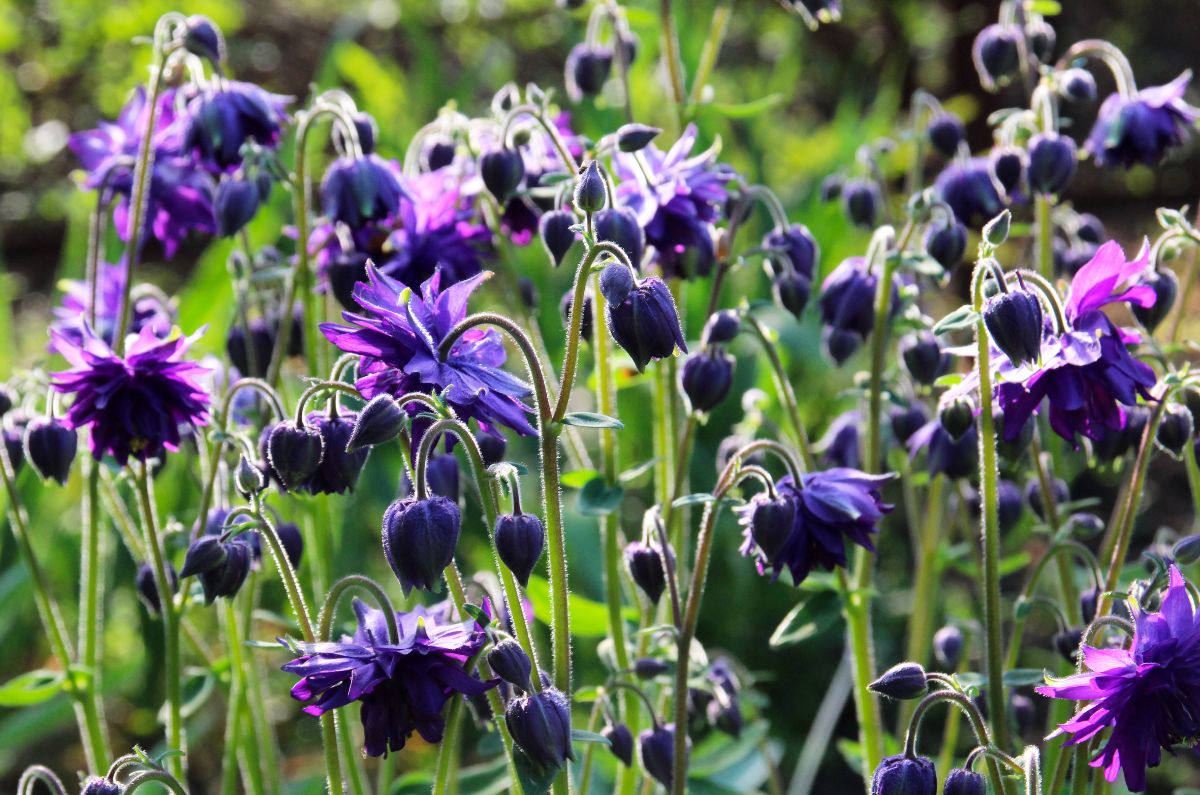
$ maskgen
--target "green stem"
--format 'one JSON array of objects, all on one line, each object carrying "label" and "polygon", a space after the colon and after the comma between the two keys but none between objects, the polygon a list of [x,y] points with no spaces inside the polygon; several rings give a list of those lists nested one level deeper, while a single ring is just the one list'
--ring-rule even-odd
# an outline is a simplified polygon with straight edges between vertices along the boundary
[{"label": "green stem", "polygon": [[111,758],[108,739],[103,720],[103,704],[100,694],[103,690],[102,659],[104,580],[102,573],[107,571],[106,558],[108,547],[101,535],[99,507],[99,466],[90,456],[83,456],[84,477],[86,485],[83,497],[82,513],[84,517],[81,542],[82,552],[81,569],[79,631],[80,665],[90,673],[84,696],[90,705],[87,710],[89,725],[95,722],[99,726],[89,728],[90,742],[97,744],[93,751],[98,768],[105,768]]},{"label": "green stem", "polygon": [[[925,496],[925,520],[921,525],[917,555],[912,607],[908,632],[908,645],[905,659],[925,665],[928,659],[938,605],[933,596],[939,573],[938,560],[939,546],[942,533],[945,478],[938,473],[933,479]],[[904,701],[899,712],[899,727],[904,728],[915,707],[912,701]]]},{"label": "green stem", "polygon": [[1195,443],[1186,445],[1185,458],[1185,466],[1194,508],[1193,517],[1193,531],[1200,520],[1200,466],[1198,466]]},{"label": "green stem", "polygon": [[[266,692],[259,664],[252,651],[243,654],[245,687],[243,700],[245,711],[249,717],[251,737],[256,738],[261,756],[261,773],[266,793],[275,793],[281,790],[279,749],[277,739],[268,715]],[[262,584],[261,576],[252,570],[243,589],[248,594],[242,600],[239,631],[242,637],[248,637],[252,634],[254,609],[259,600]]]},{"label": "green stem", "polygon": [[732,15],[735,0],[720,0],[713,12],[708,35],[701,53],[688,102],[689,113],[701,101],[704,88],[717,62]]},{"label": "green stem", "polygon": [[163,541],[158,530],[151,489],[151,477],[148,463],[142,460],[137,467],[134,477],[146,547],[149,554],[159,596],[165,646],[164,654],[166,689],[166,740],[168,748],[182,752],[169,758],[167,765],[172,775],[178,779],[183,779],[186,748],[182,722],[182,674],[179,627],[179,619],[168,573]]},{"label": "green stem", "polygon": [[816,460],[802,420],[799,413],[798,402],[790,379],[779,355],[777,347],[771,337],[771,333],[753,316],[747,315],[744,319],[746,326],[751,330],[762,346],[772,370],[778,396],[782,401],[806,471],[816,471]]},{"label": "green stem", "polygon": [[1053,280],[1054,275],[1053,254],[1053,229],[1051,197],[1039,193],[1035,198],[1036,225],[1037,241],[1037,262],[1039,275],[1048,280]]},{"label": "green stem", "polygon": [[231,795],[236,792],[238,766],[237,761],[238,752],[245,755],[246,785],[249,792],[262,793],[261,762],[255,737],[243,744],[241,732],[243,723],[253,730],[252,723],[243,709],[245,701],[245,672],[238,618],[233,599],[226,598],[224,608],[225,628],[230,666],[230,685],[226,723],[226,746],[224,750],[221,793]]},{"label": "green stem", "polygon": [[681,116],[686,98],[683,74],[679,51],[678,35],[675,20],[672,0],[661,0],[660,5],[661,29],[663,53],[663,57],[666,62],[669,79],[669,85],[676,121]]},{"label": "green stem", "polygon": [[[1031,456],[1035,465],[1043,507],[1052,538],[1057,539],[1061,525],[1051,477],[1042,456],[1036,429],[1031,444]],[[1061,594],[1068,620],[1073,627],[1083,625],[1082,608],[1070,561],[1067,557],[1059,555],[1056,560],[1059,577]]]}]

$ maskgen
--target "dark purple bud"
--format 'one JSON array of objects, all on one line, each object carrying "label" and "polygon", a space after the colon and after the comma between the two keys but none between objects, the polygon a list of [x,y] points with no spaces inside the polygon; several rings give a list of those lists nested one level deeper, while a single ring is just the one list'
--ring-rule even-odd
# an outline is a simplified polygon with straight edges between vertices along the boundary
[{"label": "dark purple bud", "polygon": [[559,768],[569,759],[574,758],[571,742],[571,723],[568,699],[558,690],[551,687],[538,692],[510,699],[505,712],[505,723],[515,743],[535,765],[543,770],[554,770]]},{"label": "dark purple bud", "polygon": [[1028,159],[1025,150],[1017,147],[1009,146],[994,148],[989,161],[989,169],[996,182],[1003,190],[1006,195],[1011,195],[1018,190],[1024,180]]},{"label": "dark purple bud", "polygon": [[555,210],[542,214],[539,223],[539,236],[554,266],[559,267],[577,239],[577,233],[570,228],[576,224],[576,218],[571,212],[564,210]]},{"label": "dark purple bud", "polygon": [[226,341],[226,352],[231,362],[241,375],[251,377],[262,377],[267,371],[275,344],[275,335],[271,327],[262,319],[256,318],[249,321],[249,335],[242,325],[234,325],[230,327]]},{"label": "dark purple bud", "polygon": [[785,271],[774,276],[772,284],[772,290],[776,303],[794,316],[798,318],[802,315],[811,294],[811,279],[798,271]]},{"label": "dark purple bud", "polygon": [[1056,651],[1068,662],[1072,664],[1076,663],[1083,634],[1081,629],[1068,629],[1055,633],[1052,639],[1052,643]]},{"label": "dark purple bud", "polygon": [[428,137],[424,144],[421,155],[421,162],[424,171],[429,172],[435,171],[450,165],[455,160],[457,148],[454,141],[445,135],[435,134]]},{"label": "dark purple bud", "polygon": [[190,577],[210,571],[223,564],[227,556],[226,543],[222,542],[219,534],[205,534],[200,536],[188,546],[183,566],[179,573],[180,577]]},{"label": "dark purple bud", "polygon": [[[675,733],[676,729],[675,724],[663,724],[642,731],[639,735],[639,754],[646,772],[670,792],[672,788]],[[690,752],[691,741],[688,737],[687,746]]]},{"label": "dark purple bud", "polygon": [[480,173],[485,186],[501,204],[508,200],[519,187],[525,175],[524,160],[518,151],[507,148],[500,148],[484,154],[480,157]]},{"label": "dark purple bud", "polygon": [[0,417],[2,417],[8,413],[12,408],[14,404],[14,400],[12,394],[7,388],[0,386]]},{"label": "dark purple bud", "polygon": [[640,41],[636,34],[631,32],[620,37],[621,50],[624,57],[624,63],[627,65],[633,63],[636,59]]},{"label": "dark purple bud", "polygon": [[260,193],[257,185],[252,182],[234,177],[230,177],[221,181],[216,190],[214,198],[214,211],[218,236],[227,238],[232,237],[242,230],[256,214],[260,203]]},{"label": "dark purple bud", "polygon": [[928,415],[921,403],[912,403],[906,406],[894,406],[889,411],[889,419],[892,433],[898,443],[902,445],[907,444],[909,438],[928,422]]},{"label": "dark purple bud", "polygon": [[924,695],[928,690],[928,683],[925,671],[920,664],[913,662],[902,662],[885,671],[882,675],[868,686],[871,691],[890,698],[900,700],[908,700],[917,698]]},{"label": "dark purple bud", "polygon": [[576,10],[583,7],[586,4],[587,0],[556,0],[558,7],[568,10]]},{"label": "dark purple bud", "polygon": [[1065,526],[1071,536],[1076,539],[1085,541],[1097,538],[1106,528],[1104,521],[1096,514],[1085,512],[1078,512],[1070,515],[1067,519]]},{"label": "dark purple bud", "polygon": [[[138,568],[135,578],[135,587],[139,597],[151,615],[158,615],[161,610],[161,601],[157,582],[153,568],[147,563],[142,563]],[[171,595],[177,594],[178,586],[178,578],[175,570],[169,561],[164,561]]]},{"label": "dark purple bud", "polygon": [[936,335],[929,331],[919,331],[904,335],[897,345],[905,368],[914,381],[923,385],[931,385],[946,372],[950,364],[950,356],[944,352]]},{"label": "dark purple bud", "polygon": [[[222,543],[219,536],[202,536],[189,547],[181,577],[198,575],[205,597],[206,604],[211,604],[217,597],[229,597],[236,594],[248,575],[255,557],[254,550],[249,540],[240,536]],[[221,552],[215,551],[218,546]]]},{"label": "dark purple bud", "polygon": [[844,182],[843,178],[837,175],[829,175],[822,182],[820,190],[820,197],[823,202],[830,202],[840,197],[843,188]]},{"label": "dark purple bud", "polygon": [[865,228],[873,228],[877,225],[882,201],[879,189],[875,181],[856,179],[847,181],[843,184],[841,195],[845,211],[850,220],[856,225]]},{"label": "dark purple bud", "polygon": [[637,123],[632,123],[621,126],[616,132],[617,146],[620,151],[630,153],[639,151],[644,148],[663,131],[659,128]]},{"label": "dark purple bud", "polygon": [[573,47],[565,61],[565,80],[568,96],[575,102],[579,102],[582,98],[594,96],[600,93],[611,72],[613,57],[612,50],[607,47],[580,43]]},{"label": "dark purple bud", "polygon": [[1159,446],[1177,460],[1181,459],[1184,450],[1193,438],[1193,417],[1187,407],[1178,403],[1169,403],[1165,408],[1163,415],[1157,430],[1156,440]]},{"label": "dark purple bud", "polygon": [[1178,291],[1178,279],[1172,270],[1165,268],[1161,270],[1152,270],[1144,274],[1139,280],[1140,284],[1150,286],[1155,294],[1155,300],[1152,305],[1144,307],[1133,303],[1131,309],[1138,321],[1152,334],[1169,314],[1176,302]]},{"label": "dark purple bud", "polygon": [[611,263],[601,273],[599,279],[599,287],[602,294],[608,304],[619,304],[625,300],[636,286],[634,275],[631,269],[620,263]]},{"label": "dark purple bud", "polygon": [[523,305],[530,311],[534,311],[538,308],[539,300],[539,295],[535,284],[532,279],[523,276],[518,278],[517,284],[519,297]]},{"label": "dark purple bud", "polygon": [[728,694],[723,698],[715,698],[706,705],[706,716],[710,724],[719,731],[734,738],[739,738],[743,723],[743,718],[740,706],[740,699],[734,694]]},{"label": "dark purple bud", "polygon": [[1080,240],[1098,246],[1107,238],[1105,227],[1098,217],[1090,213],[1082,213],[1077,216],[1074,231],[1075,236]]},{"label": "dark purple bud", "polygon": [[[357,134],[362,154],[367,155],[374,152],[376,143],[378,127],[373,117],[369,113],[359,112],[351,115],[355,130]],[[333,126],[332,136],[335,146],[340,152],[347,154],[352,151],[351,147],[340,122]]]},{"label": "dark purple bud", "polygon": [[640,373],[649,361],[671,356],[677,348],[686,354],[687,350],[673,298],[666,284],[656,276],[639,281],[622,303],[608,303],[606,311],[609,330],[618,345],[630,355]]},{"label": "dark purple bud", "polygon": [[[1031,509],[1040,520],[1046,521],[1046,511],[1040,482],[1037,478],[1033,478],[1026,484],[1025,493],[1025,498]],[[1064,480],[1055,477],[1050,484],[1050,489],[1056,508],[1070,500],[1069,488]]]},{"label": "dark purple bud", "polygon": [[645,233],[633,212],[626,208],[610,208],[597,212],[593,218],[596,240],[614,243],[626,253],[633,267],[639,267],[643,258],[645,246]]},{"label": "dark purple bud", "polygon": [[940,154],[947,158],[953,158],[958,151],[960,146],[966,139],[966,129],[961,119],[955,114],[948,112],[943,112],[930,120],[926,131],[929,141]]},{"label": "dark purple bud", "polygon": [[345,451],[352,452],[391,441],[397,437],[404,428],[407,416],[396,401],[390,395],[380,394],[367,403],[355,419],[353,427],[344,447]]},{"label": "dark purple bud", "polygon": [[795,518],[796,508],[793,500],[780,495],[774,499],[761,495],[753,500],[749,517],[749,528],[752,539],[768,563],[774,563],[791,534]]},{"label": "dark purple bud", "polygon": [[397,577],[406,596],[415,588],[432,591],[438,586],[443,571],[452,561],[460,533],[461,519],[458,505],[442,496],[435,496],[422,500],[408,498],[395,501],[386,509],[382,524],[382,538],[385,557]]},{"label": "dark purple bud", "polygon": [[319,430],[306,424],[298,427],[294,422],[285,420],[278,423],[269,430],[266,440],[266,454],[271,468],[285,490],[292,491],[302,489],[308,480],[317,472],[324,456],[324,440]]},{"label": "dark purple bud", "polygon": [[[594,316],[593,299],[591,293],[585,293],[585,297],[583,307],[580,326],[580,333],[581,339],[590,342],[592,338],[594,326]],[[573,297],[573,291],[568,291],[563,297],[560,306],[565,329],[570,327],[571,313]],[[621,270],[627,270],[622,265]]]},{"label": "dark purple bud", "polygon": [[687,397],[692,410],[698,412],[710,412],[728,396],[733,383],[734,358],[718,347],[711,347],[688,356],[680,373],[680,386]]},{"label": "dark purple bud", "polygon": [[485,466],[491,466],[504,460],[507,442],[504,436],[491,433],[482,433],[477,438],[481,456]]},{"label": "dark purple bud", "polygon": [[874,773],[870,789],[870,795],[936,795],[937,781],[935,769],[931,760],[923,757],[908,757],[902,754],[884,758]]},{"label": "dark purple bud", "polygon": [[655,678],[664,674],[671,670],[671,666],[667,663],[659,659],[650,657],[645,657],[635,660],[633,666],[633,672],[639,679],[646,680]]},{"label": "dark purple bud", "polygon": [[444,497],[457,504],[460,494],[460,473],[458,460],[453,454],[443,453],[433,455],[429,458],[426,473],[428,489],[433,494]]},{"label": "dark purple bud", "polygon": [[574,203],[577,209],[585,213],[595,213],[604,208],[607,200],[607,193],[604,178],[600,171],[599,163],[593,159],[581,168],[581,172],[574,191]]},{"label": "dark purple bud", "polygon": [[265,490],[268,484],[268,475],[259,465],[249,460],[246,456],[242,454],[234,474],[235,487],[240,495],[245,499],[249,499]]},{"label": "dark purple bud", "polygon": [[125,791],[125,787],[118,783],[107,778],[102,778],[91,776],[83,784],[79,795],[122,795]]},{"label": "dark purple bud", "polygon": [[[1098,604],[1099,592],[1094,586],[1083,590],[1079,597],[1081,616],[1085,624],[1089,624],[1095,619]],[[1200,559],[1199,555],[1196,559]]]},{"label": "dark purple bud", "polygon": [[[1190,565],[1200,560],[1200,535],[1189,535],[1176,542],[1172,548],[1171,557],[1178,563],[1182,565]],[[1094,594],[1094,589],[1088,593]],[[1093,600],[1093,614],[1095,605]],[[1090,621],[1086,616],[1085,620]]]},{"label": "dark purple bud", "polygon": [[966,250],[968,236],[966,227],[955,220],[948,224],[934,224],[928,227],[924,235],[923,243],[926,254],[936,261],[944,268],[948,270],[959,264],[962,260]]},{"label": "dark purple bud", "polygon": [[219,27],[208,17],[201,15],[191,15],[186,19],[183,37],[184,47],[189,53],[208,60],[218,67],[224,63],[226,54],[224,37]]},{"label": "dark purple bud", "polygon": [[940,424],[952,441],[959,441],[974,427],[975,419],[973,401],[967,397],[959,397],[942,401],[939,407],[938,418]]},{"label": "dark purple bud", "polygon": [[787,271],[788,267],[811,280],[819,257],[819,245],[806,226],[796,223],[783,228],[777,228],[768,233],[763,239],[763,248],[769,251],[771,255],[770,263],[776,276]]},{"label": "dark purple bud", "polygon": [[962,768],[957,768],[949,771],[943,786],[943,795],[987,795],[986,781],[982,774]]},{"label": "dark purple bud", "polygon": [[1012,481],[1005,479],[1000,479],[998,486],[997,498],[998,502],[998,516],[1001,531],[1011,530],[1020,520],[1024,511],[1024,499],[1020,488]]},{"label": "dark purple bud", "polygon": [[1087,69],[1077,68],[1072,68],[1060,73],[1058,82],[1060,94],[1069,101],[1082,103],[1093,101],[1097,95],[1097,85],[1094,77]]},{"label": "dark purple bud", "polygon": [[982,29],[975,39],[973,47],[973,59],[982,82],[987,89],[992,90],[998,85],[1006,82],[1018,72],[1020,64],[1019,47],[1020,31],[1014,27],[997,24],[993,24]]},{"label": "dark purple bud", "polygon": [[43,480],[53,480],[64,486],[68,479],[77,449],[77,435],[75,430],[62,421],[55,418],[40,418],[32,421],[26,426],[24,434],[24,449],[25,457]]},{"label": "dark purple bud", "polygon": [[347,155],[337,159],[328,167],[320,187],[322,213],[330,220],[345,224],[353,230],[363,229],[369,222],[384,219],[396,212],[404,192],[396,173],[388,162],[375,155],[366,155],[360,158]]},{"label": "dark purple bud", "polygon": [[522,586],[526,586],[533,570],[542,553],[545,540],[545,529],[540,519],[531,513],[499,515],[495,529],[495,543],[500,559]]},{"label": "dark purple bud", "polygon": [[1056,34],[1053,28],[1043,18],[1035,17],[1027,22],[1025,26],[1025,32],[1031,53],[1040,63],[1047,64],[1051,62],[1056,41]]},{"label": "dark purple bud", "polygon": [[666,577],[663,558],[659,547],[639,541],[628,543],[623,553],[632,579],[652,603],[657,604],[666,588]]},{"label": "dark purple bud", "polygon": [[935,660],[947,671],[952,672],[957,670],[964,648],[964,637],[961,629],[952,625],[942,626],[934,635],[932,643]]},{"label": "dark purple bud", "polygon": [[983,310],[983,319],[994,344],[1016,365],[1035,364],[1040,358],[1042,337],[1045,329],[1044,316],[1041,302],[1035,294],[1024,289],[1014,289],[1007,292],[998,293],[987,300]]},{"label": "dark purple bud", "polygon": [[282,522],[277,526],[276,531],[289,563],[294,570],[298,568],[302,559],[303,549],[303,538],[300,528],[292,522]]},{"label": "dark purple bud", "polygon": [[609,741],[609,750],[627,768],[631,766],[633,761],[633,736],[628,727],[624,723],[606,724],[599,733]]},{"label": "dark purple bud", "polygon": [[322,440],[323,455],[316,470],[304,484],[304,488],[314,494],[340,494],[353,490],[369,453],[369,448],[359,447],[352,451],[346,452],[356,427],[356,418],[353,412],[331,417],[322,411],[308,414],[307,424],[316,429]]},{"label": "dark purple bud", "polygon": [[733,342],[740,330],[740,313],[736,310],[729,309],[716,312],[707,321],[702,332],[701,339],[703,345],[722,344]]},{"label": "dark purple bud", "polygon": [[503,680],[524,691],[531,690],[530,678],[532,670],[532,664],[530,658],[518,643],[510,637],[497,642],[487,654],[487,661],[493,672]]},{"label": "dark purple bud", "polygon": [[1008,440],[1004,432],[1004,415],[1002,411],[994,410],[994,424],[997,436],[997,448],[1000,455],[1004,460],[1011,462],[1017,462],[1028,448],[1032,441],[1034,422],[1025,421],[1017,435],[1012,441]]},{"label": "dark purple bud", "polygon": [[23,437],[23,428],[3,428],[3,442],[14,474],[19,473],[24,466],[25,460]]},{"label": "dark purple bud", "polygon": [[1029,152],[1028,179],[1031,189],[1041,193],[1053,195],[1061,193],[1069,183],[1075,172],[1077,161],[1076,146],[1071,138],[1052,132],[1045,132],[1033,136],[1029,143]]}]

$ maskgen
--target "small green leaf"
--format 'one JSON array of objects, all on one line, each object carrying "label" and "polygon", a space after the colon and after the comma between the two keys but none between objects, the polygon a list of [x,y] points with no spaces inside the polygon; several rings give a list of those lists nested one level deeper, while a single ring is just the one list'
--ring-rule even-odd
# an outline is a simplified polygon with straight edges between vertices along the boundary
[{"label": "small green leaf", "polygon": [[623,501],[624,491],[620,486],[608,484],[603,477],[594,477],[585,484],[579,491],[577,507],[580,513],[590,516],[602,516],[617,510]]},{"label": "small green leaf", "polygon": [[598,471],[593,469],[580,469],[570,471],[563,474],[560,478],[560,482],[563,487],[576,489],[584,487],[588,482],[599,476]]},{"label": "small green leaf", "polygon": [[470,603],[463,604],[463,610],[475,620],[477,624],[483,627],[487,627],[491,622],[491,618],[485,613],[481,607]]},{"label": "small green leaf", "polygon": [[942,335],[947,333],[972,327],[978,319],[978,315],[970,305],[963,305],[941,319],[932,329],[933,333],[937,335]]},{"label": "small green leaf", "polygon": [[955,386],[962,382],[964,376],[959,373],[951,373],[939,377],[935,380],[934,385],[936,387],[950,387]]},{"label": "small green leaf", "polygon": [[718,113],[728,118],[737,119],[747,119],[761,114],[780,104],[784,101],[784,95],[780,93],[773,93],[759,99],[743,103],[713,103],[710,107]]},{"label": "small green leaf", "polygon": [[624,425],[619,420],[602,414],[591,412],[572,412],[565,415],[562,420],[562,424],[580,427],[606,429],[623,429]]},{"label": "small green leaf", "polygon": [[1040,669],[1019,668],[1004,672],[1003,677],[1003,682],[1006,687],[1017,687],[1035,685],[1041,685],[1045,680],[1045,672]]},{"label": "small green leaf", "polygon": [[795,644],[812,638],[832,626],[838,619],[837,597],[828,591],[814,594],[792,608],[776,628],[769,639],[770,648],[778,648]]},{"label": "small green leaf", "polygon": [[61,673],[42,669],[22,673],[0,686],[0,707],[22,707],[35,705],[47,701],[61,691],[65,680]]},{"label": "small green leaf", "polygon": [[653,469],[655,465],[660,460],[660,457],[654,457],[631,468],[626,470],[618,475],[618,481],[623,485],[639,485],[644,479]]},{"label": "small green leaf", "polygon": [[597,733],[579,729],[573,729],[571,733],[572,742],[597,743],[607,745],[611,745],[610,741],[605,737]]},{"label": "small green leaf", "polygon": [[672,502],[672,508],[678,508],[693,505],[703,504],[715,501],[714,495],[707,493],[693,493],[695,494],[686,495],[677,499]]},{"label": "small green leaf", "polygon": [[1005,209],[985,225],[982,231],[982,237],[988,244],[996,248],[1000,247],[1009,237],[1012,216],[1011,211]]}]

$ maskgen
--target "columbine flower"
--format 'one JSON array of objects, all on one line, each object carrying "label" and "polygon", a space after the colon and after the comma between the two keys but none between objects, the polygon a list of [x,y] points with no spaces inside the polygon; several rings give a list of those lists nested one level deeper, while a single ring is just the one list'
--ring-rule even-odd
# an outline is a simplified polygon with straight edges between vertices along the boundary
[{"label": "columbine flower", "polygon": [[[856,256],[845,259],[822,282],[819,304],[825,344],[829,353],[840,366],[861,347],[874,325],[874,308],[877,279],[876,272],[870,268],[865,257]],[[894,280],[890,312],[894,314],[900,304],[897,284]]]},{"label": "columbine flower", "polygon": [[1167,85],[1143,89],[1128,98],[1115,93],[1109,96],[1101,106],[1094,126],[1085,144],[1085,150],[1102,166],[1124,165],[1127,169],[1137,162],[1155,166],[1164,157],[1168,149],[1182,144],[1184,132],[1193,126],[1200,114],[1182,99],[1192,77],[1189,70]]},{"label": "columbine flower", "polygon": [[953,162],[944,169],[935,180],[934,189],[939,198],[951,208],[959,221],[970,228],[978,228],[998,214],[1005,205],[992,174],[990,162],[987,158],[978,157]]},{"label": "columbine flower", "polygon": [[397,211],[403,192],[398,176],[390,163],[373,152],[360,157],[344,156],[334,161],[327,170],[321,184],[322,213],[332,221],[344,224],[352,229],[359,229],[370,222],[385,219]]},{"label": "columbine flower", "polygon": [[[96,295],[97,301],[93,330],[105,343],[112,344],[124,294],[126,265],[100,263],[97,275]],[[54,319],[50,327],[61,337],[69,340],[78,347],[83,344],[85,319],[91,304],[90,288],[84,280],[66,280],[60,284],[64,291],[61,305],[53,309]],[[156,336],[162,337],[169,333],[173,322],[173,309],[154,295],[144,295],[134,298],[130,319],[130,332],[136,334],[148,326]],[[52,352],[57,352],[53,338],[49,346]]]},{"label": "columbine flower", "polygon": [[165,450],[177,450],[183,434],[207,423],[209,395],[198,381],[208,369],[182,358],[199,334],[188,337],[176,332],[166,339],[159,339],[148,326],[129,340],[124,356],[118,356],[111,347],[87,329],[81,345],[56,334],[56,349],[74,368],[53,375],[52,388],[61,393],[74,395],[75,399],[66,416],[74,428],[89,428],[91,452],[98,461],[107,453],[123,466],[131,456],[144,460],[161,454]]},{"label": "columbine flower", "polygon": [[[996,395],[1005,416],[1004,440],[1017,440],[1027,420],[1043,401],[1048,398],[1050,425],[1060,436],[1074,443],[1078,433],[1098,442],[1109,432],[1119,432],[1125,427],[1125,406],[1136,406],[1138,398],[1151,399],[1150,388],[1157,382],[1153,369],[1132,357],[1126,346],[1139,338],[1120,329],[1099,309],[1111,303],[1124,302],[1139,306],[1151,306],[1156,299],[1152,287],[1134,283],[1150,266],[1148,247],[1144,246],[1137,259],[1128,262],[1120,245],[1111,241],[1100,247],[1092,260],[1075,274],[1065,306],[1065,317],[1069,328],[1062,336],[1048,335],[1043,341],[1040,367],[1021,380],[1006,380],[997,386]],[[1021,378],[1020,371],[1006,375],[1002,366],[1002,377]]]},{"label": "columbine flower", "polygon": [[[177,144],[167,132],[175,123],[175,90],[167,90],[161,95],[154,133],[154,160],[149,179],[145,227],[162,245],[167,258],[172,257],[186,236],[193,231],[211,234],[216,231],[213,204],[215,186],[211,176],[195,167],[190,158],[182,155]],[[114,209],[114,223],[122,240],[129,241],[130,199],[133,188],[134,165],[148,119],[147,97],[140,87],[128,101],[115,122],[102,122],[97,129],[73,134],[68,143],[87,173],[84,185],[92,190],[106,184],[108,191],[120,198]]]},{"label": "columbine flower", "polygon": [[851,468],[833,468],[820,472],[803,475],[798,488],[790,474],[782,478],[775,484],[779,495],[794,502],[795,512],[790,534],[779,553],[769,562],[758,549],[749,524],[753,511],[741,510],[741,521],[746,528],[742,554],[755,557],[760,574],[772,569],[772,579],[777,579],[785,567],[790,571],[794,585],[799,585],[815,566],[831,572],[836,566],[846,567],[848,542],[873,551],[872,536],[884,514],[894,507],[881,501],[880,489],[893,475],[871,475]]},{"label": "columbine flower", "polygon": [[731,167],[716,162],[716,148],[692,156],[697,134],[695,126],[690,123],[677,142],[666,153],[651,144],[636,154],[618,153],[614,156],[614,168],[622,181],[617,190],[618,202],[634,211],[645,231],[647,243],[656,249],[656,261],[664,276],[706,276],[716,260],[710,225],[719,219],[728,194],[725,185],[736,176]]},{"label": "columbine flower", "polygon": [[521,401],[532,391],[523,381],[500,369],[505,360],[505,351],[497,331],[475,328],[468,331],[454,343],[443,362],[437,352],[443,337],[466,316],[468,297],[488,274],[480,274],[443,290],[440,270],[422,285],[421,292],[411,291],[403,284],[368,265],[368,282],[356,285],[354,296],[365,311],[342,313],[349,326],[323,322],[320,330],[340,350],[361,355],[356,386],[366,399],[385,393],[395,396],[410,392],[440,393],[462,419],[476,418],[483,430],[493,432],[502,424],[525,436],[535,433],[526,415],[532,410]]},{"label": "columbine flower", "polygon": [[279,143],[287,116],[284,108],[292,101],[290,97],[270,93],[253,84],[234,81],[222,81],[218,87],[201,90],[188,100],[185,113],[179,116],[177,134],[181,151],[193,154],[201,165],[216,175],[234,171],[242,164],[242,146],[250,141],[264,147],[273,148]]},{"label": "columbine flower", "polygon": [[1089,670],[1061,679],[1048,679],[1046,685],[1036,688],[1037,692],[1048,697],[1090,702],[1050,736],[1070,734],[1067,745],[1083,744],[1111,728],[1111,734],[1091,766],[1104,769],[1105,778],[1112,783],[1122,770],[1127,788],[1138,793],[1146,788],[1146,768],[1159,765],[1162,750],[1182,742],[1192,742],[1200,733],[1200,620],[1188,596],[1187,586],[1177,567],[1171,566],[1169,585],[1158,612],[1148,613],[1134,607],[1135,633],[1129,648],[1109,648],[1083,647],[1083,665]]},{"label": "columbine flower", "polygon": [[465,662],[482,648],[486,638],[483,629],[473,621],[449,623],[435,611],[418,606],[410,612],[396,612],[399,642],[391,644],[383,612],[354,601],[359,626],[353,637],[345,637],[339,642],[299,643],[294,645],[303,655],[283,666],[283,670],[302,677],[290,691],[293,699],[309,702],[303,710],[315,717],[357,701],[361,704],[361,719],[364,731],[364,753],[375,758],[404,748],[407,738],[416,730],[426,742],[440,743],[445,729],[443,707],[456,692],[468,697],[483,694],[499,680],[483,682],[464,671]]}]

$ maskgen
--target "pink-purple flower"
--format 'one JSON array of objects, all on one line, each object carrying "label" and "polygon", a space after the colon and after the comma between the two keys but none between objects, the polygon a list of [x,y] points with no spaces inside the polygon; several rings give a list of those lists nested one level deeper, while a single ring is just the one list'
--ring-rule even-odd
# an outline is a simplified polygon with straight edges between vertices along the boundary
[{"label": "pink-purple flower", "polygon": [[1066,745],[1085,743],[1111,729],[1109,737],[1091,765],[1103,769],[1106,780],[1113,782],[1122,771],[1128,788],[1138,793],[1146,789],[1146,769],[1160,764],[1162,750],[1193,741],[1200,735],[1200,616],[1191,602],[1185,580],[1177,568],[1171,566],[1169,586],[1156,613],[1134,608],[1135,633],[1129,648],[1083,647],[1083,666],[1088,670],[1063,678],[1050,678],[1036,692],[1048,697],[1088,703],[1050,736],[1071,735]]}]

